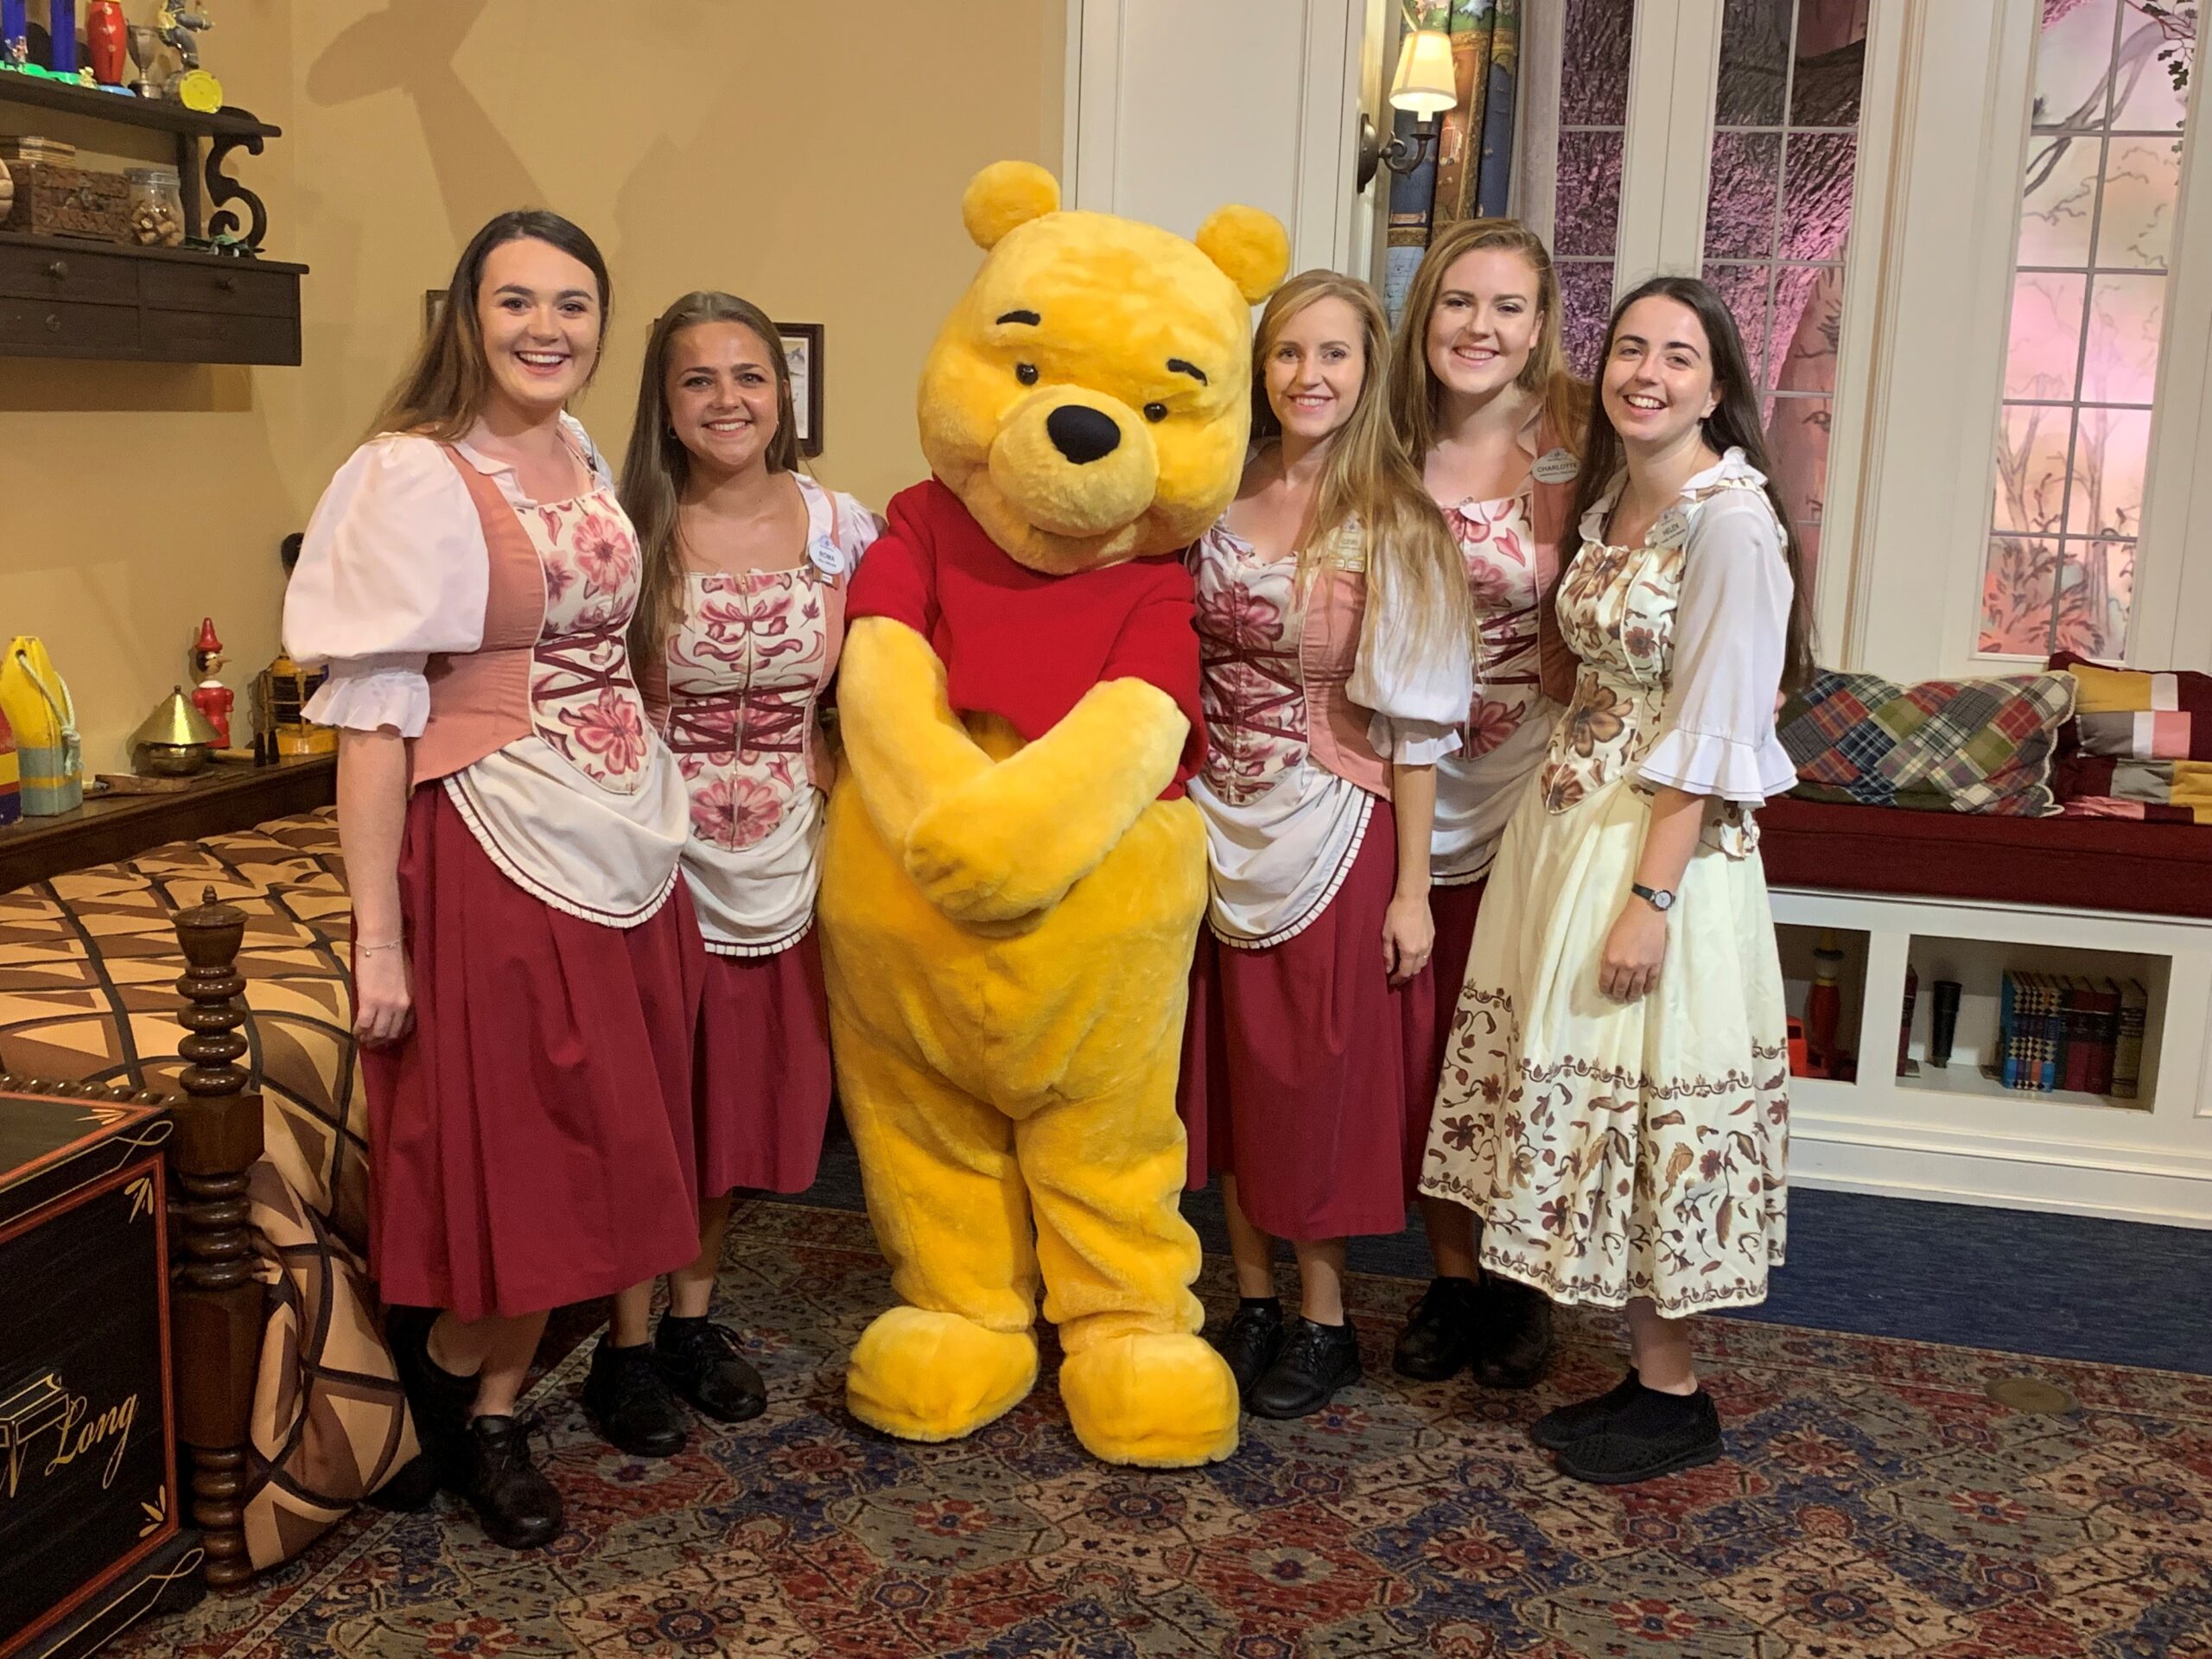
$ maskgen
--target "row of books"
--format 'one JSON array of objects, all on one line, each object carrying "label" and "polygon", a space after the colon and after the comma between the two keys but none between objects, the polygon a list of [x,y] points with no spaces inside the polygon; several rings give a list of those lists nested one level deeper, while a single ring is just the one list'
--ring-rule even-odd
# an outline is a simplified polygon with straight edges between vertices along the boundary
[{"label": "row of books", "polygon": [[2148,1001],[2145,987],[2139,982],[2009,969],[2003,976],[1996,1071],[2005,1087],[2032,1091],[2067,1090],[2131,1099],[2137,1096]]}]

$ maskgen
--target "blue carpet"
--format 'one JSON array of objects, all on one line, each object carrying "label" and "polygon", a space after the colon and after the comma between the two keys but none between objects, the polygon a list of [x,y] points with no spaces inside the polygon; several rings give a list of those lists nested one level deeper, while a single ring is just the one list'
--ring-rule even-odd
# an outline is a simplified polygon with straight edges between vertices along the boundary
[{"label": "blue carpet", "polygon": [[[1801,1189],[1789,1194],[1789,1263],[1774,1274],[1767,1303],[1730,1317],[1861,1334],[1985,1348],[2031,1355],[2212,1375],[2212,1231]],[[1352,1240],[1349,1266],[1357,1270],[1426,1281],[1432,1270],[1417,1217],[1402,1236]],[[862,1209],[858,1164],[850,1141],[834,1130],[815,1188],[795,1201],[832,1209]],[[1227,1254],[1228,1242],[1217,1193],[1186,1194],[1185,1209],[1209,1252]]]}]

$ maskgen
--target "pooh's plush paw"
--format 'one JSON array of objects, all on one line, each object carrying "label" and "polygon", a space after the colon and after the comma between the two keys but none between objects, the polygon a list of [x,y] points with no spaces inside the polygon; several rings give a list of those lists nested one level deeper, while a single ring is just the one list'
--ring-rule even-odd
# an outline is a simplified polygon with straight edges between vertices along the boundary
[{"label": "pooh's plush paw", "polygon": [[917,816],[908,836],[903,861],[907,873],[929,901],[954,920],[969,924],[1012,921],[1046,907],[1061,895],[1040,887],[1033,874],[1021,868],[1015,849],[1007,842],[1001,828],[974,810],[972,804],[957,798],[938,804]]},{"label": "pooh's plush paw", "polygon": [[848,1407],[857,1419],[873,1427],[905,1440],[933,1443],[961,1438],[998,1417],[1024,1399],[1034,1384],[1037,1369],[1037,1345],[1032,1334],[994,1332],[958,1315],[899,1306],[880,1315],[863,1333],[849,1357],[847,1387]]},{"label": "pooh's plush paw", "polygon": [[1138,1334],[1115,1338],[1071,1355],[1063,1362],[1058,1384],[1075,1433],[1086,1451],[1105,1462],[1164,1468],[1194,1466],[1227,1458],[1237,1446],[1240,1405],[1234,1378],[1222,1356],[1196,1334]]}]

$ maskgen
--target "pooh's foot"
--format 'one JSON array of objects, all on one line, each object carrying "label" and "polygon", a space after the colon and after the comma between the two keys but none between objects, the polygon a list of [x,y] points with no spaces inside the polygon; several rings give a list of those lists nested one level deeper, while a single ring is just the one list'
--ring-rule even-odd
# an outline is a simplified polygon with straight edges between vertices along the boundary
[{"label": "pooh's foot", "polygon": [[1060,1371],[1060,1389],[1077,1436],[1086,1450],[1103,1461],[1154,1467],[1189,1467],[1225,1459],[1237,1447],[1240,1403],[1235,1378],[1219,1353],[1195,1334],[1141,1334],[1114,1338],[1067,1357]]},{"label": "pooh's foot", "polygon": [[902,1439],[932,1443],[961,1438],[1001,1415],[1025,1397],[1034,1385],[1038,1348],[1032,1334],[994,1332],[959,1315],[899,1306],[880,1314],[861,1337],[849,1358],[847,1387],[848,1407],[862,1423]]}]

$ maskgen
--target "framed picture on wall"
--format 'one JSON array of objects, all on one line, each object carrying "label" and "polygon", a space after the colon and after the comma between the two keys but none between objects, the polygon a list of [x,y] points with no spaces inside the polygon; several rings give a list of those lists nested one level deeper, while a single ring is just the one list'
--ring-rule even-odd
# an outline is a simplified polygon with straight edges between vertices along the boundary
[{"label": "framed picture on wall", "polygon": [[803,454],[813,458],[823,451],[823,325],[817,323],[775,323],[791,376],[798,445]]}]

